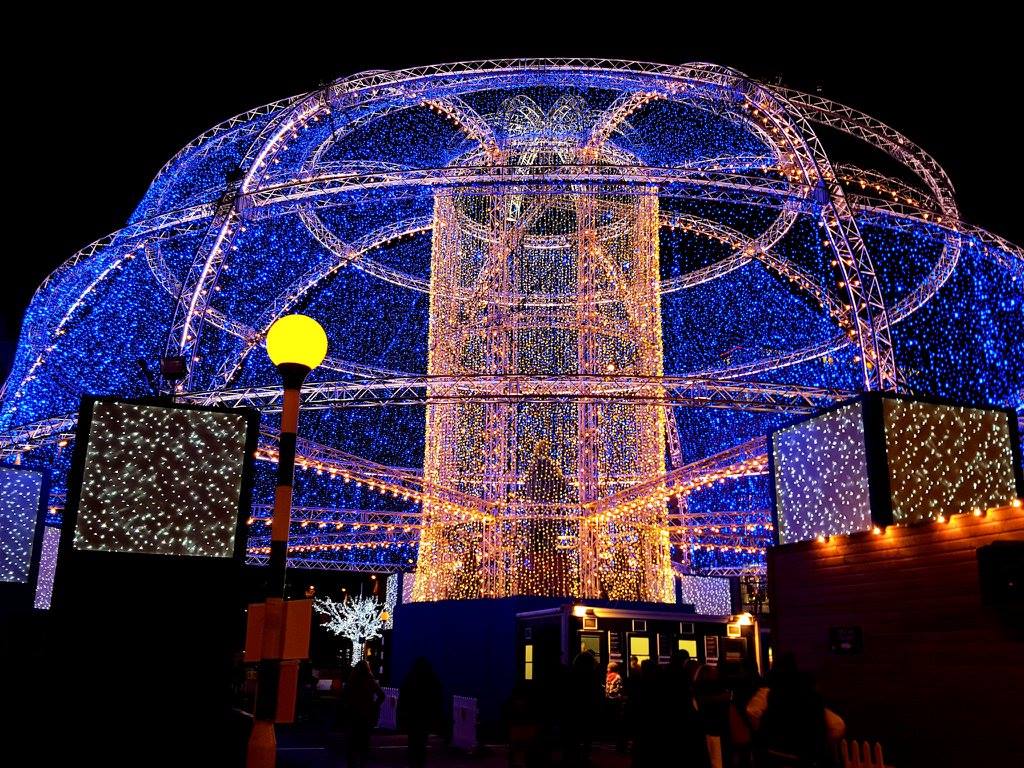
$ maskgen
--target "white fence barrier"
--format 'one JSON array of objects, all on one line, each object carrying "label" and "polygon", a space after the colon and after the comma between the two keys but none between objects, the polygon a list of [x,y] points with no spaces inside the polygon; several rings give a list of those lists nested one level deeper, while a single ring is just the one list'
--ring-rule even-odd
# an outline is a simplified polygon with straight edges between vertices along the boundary
[{"label": "white fence barrier", "polygon": [[459,696],[453,696],[453,721],[452,744],[456,749],[471,750],[477,748],[477,721],[478,711],[476,698]]},{"label": "white fence barrier", "polygon": [[397,710],[399,695],[399,688],[385,687],[381,690],[383,690],[385,697],[380,709],[379,717],[377,725],[378,728],[390,730],[397,730]]}]

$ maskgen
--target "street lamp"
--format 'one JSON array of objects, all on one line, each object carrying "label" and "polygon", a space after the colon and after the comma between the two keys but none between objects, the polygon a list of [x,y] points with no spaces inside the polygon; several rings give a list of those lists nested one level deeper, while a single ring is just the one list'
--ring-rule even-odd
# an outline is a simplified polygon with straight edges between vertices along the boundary
[{"label": "street lamp", "polygon": [[254,723],[248,746],[247,765],[251,768],[273,768],[276,758],[276,738],[274,729],[281,672],[281,649],[285,623],[284,596],[294,468],[301,387],[308,374],[324,360],[327,350],[327,339],[323,328],[312,318],[297,314],[281,317],[269,329],[266,340],[267,353],[282,377],[284,390],[282,408],[277,483],[275,491],[264,621],[262,632],[262,652],[258,667],[258,676]]}]

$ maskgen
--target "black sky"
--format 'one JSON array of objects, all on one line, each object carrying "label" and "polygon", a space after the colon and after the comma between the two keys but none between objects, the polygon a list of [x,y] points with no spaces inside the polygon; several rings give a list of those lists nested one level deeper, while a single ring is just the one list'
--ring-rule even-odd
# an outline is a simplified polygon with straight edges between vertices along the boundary
[{"label": "black sky", "polygon": [[366,17],[330,17],[306,6],[283,7],[276,19],[245,18],[214,23],[207,19],[158,19],[131,32],[123,31],[124,19],[64,18],[58,31],[44,17],[8,31],[22,43],[14,60],[7,61],[9,185],[20,196],[7,225],[11,232],[0,322],[0,371],[3,375],[31,293],[48,272],[83,245],[123,225],[161,165],[192,137],[229,116],[356,71],[505,56],[597,56],[677,63],[703,60],[732,66],[756,78],[820,93],[882,119],[920,144],[945,167],[956,187],[964,218],[1024,244],[1020,191],[1024,57],[1019,26],[1008,17],[939,17],[937,5],[928,19],[883,16],[886,6],[819,6],[826,16],[857,11],[855,22],[818,25],[794,22],[789,14],[806,14],[811,5],[774,6],[775,13],[747,19],[738,4],[715,19],[639,5],[635,19],[586,21],[600,4],[541,19],[539,9],[514,14],[512,3],[487,6],[492,18],[486,22],[452,9],[409,19],[396,3]]}]

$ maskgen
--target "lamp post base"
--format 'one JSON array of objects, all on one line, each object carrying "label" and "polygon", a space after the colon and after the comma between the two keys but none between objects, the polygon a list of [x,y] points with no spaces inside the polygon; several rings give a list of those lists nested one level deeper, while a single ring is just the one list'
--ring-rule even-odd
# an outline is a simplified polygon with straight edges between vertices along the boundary
[{"label": "lamp post base", "polygon": [[257,719],[254,723],[248,744],[246,768],[274,768],[276,761],[276,738],[274,725],[272,721],[261,720]]}]

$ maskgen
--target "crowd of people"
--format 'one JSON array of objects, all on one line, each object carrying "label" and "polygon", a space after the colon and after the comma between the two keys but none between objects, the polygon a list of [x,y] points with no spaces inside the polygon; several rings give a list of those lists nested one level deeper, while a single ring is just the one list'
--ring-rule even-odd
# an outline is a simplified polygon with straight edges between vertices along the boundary
[{"label": "crowd of people", "polygon": [[[613,743],[620,753],[629,754],[634,768],[665,764],[666,758],[676,765],[697,768],[818,768],[832,765],[835,746],[846,731],[842,719],[825,705],[810,676],[800,671],[791,655],[782,655],[764,681],[743,664],[705,665],[678,650],[666,665],[631,657],[627,669],[618,661],[603,667],[592,650],[582,650],[568,666],[552,666],[532,680],[520,680],[504,707],[510,766],[536,768],[556,764],[576,768],[589,765],[594,741]],[[411,768],[425,768],[428,735],[446,731],[445,708],[441,682],[425,657],[417,660],[400,688],[397,716],[399,728],[408,735],[408,761]],[[339,700],[348,768],[363,768],[367,763],[370,733],[376,724],[384,694],[364,660],[355,666]]]},{"label": "crowd of people", "polygon": [[799,671],[792,656],[782,656],[764,681],[742,664],[707,665],[690,658],[686,651],[677,651],[665,666],[648,659],[630,658],[628,669],[613,661],[604,671],[592,651],[583,650],[568,669],[553,670],[545,679],[520,682],[505,709],[509,732],[510,762],[530,768],[556,763],[560,753],[561,764],[574,768],[588,765],[594,738],[613,743],[619,752],[630,754],[635,768],[665,764],[666,757],[676,765],[698,768],[813,768],[832,765],[835,746],[846,730],[843,721],[823,704],[811,677]]}]

